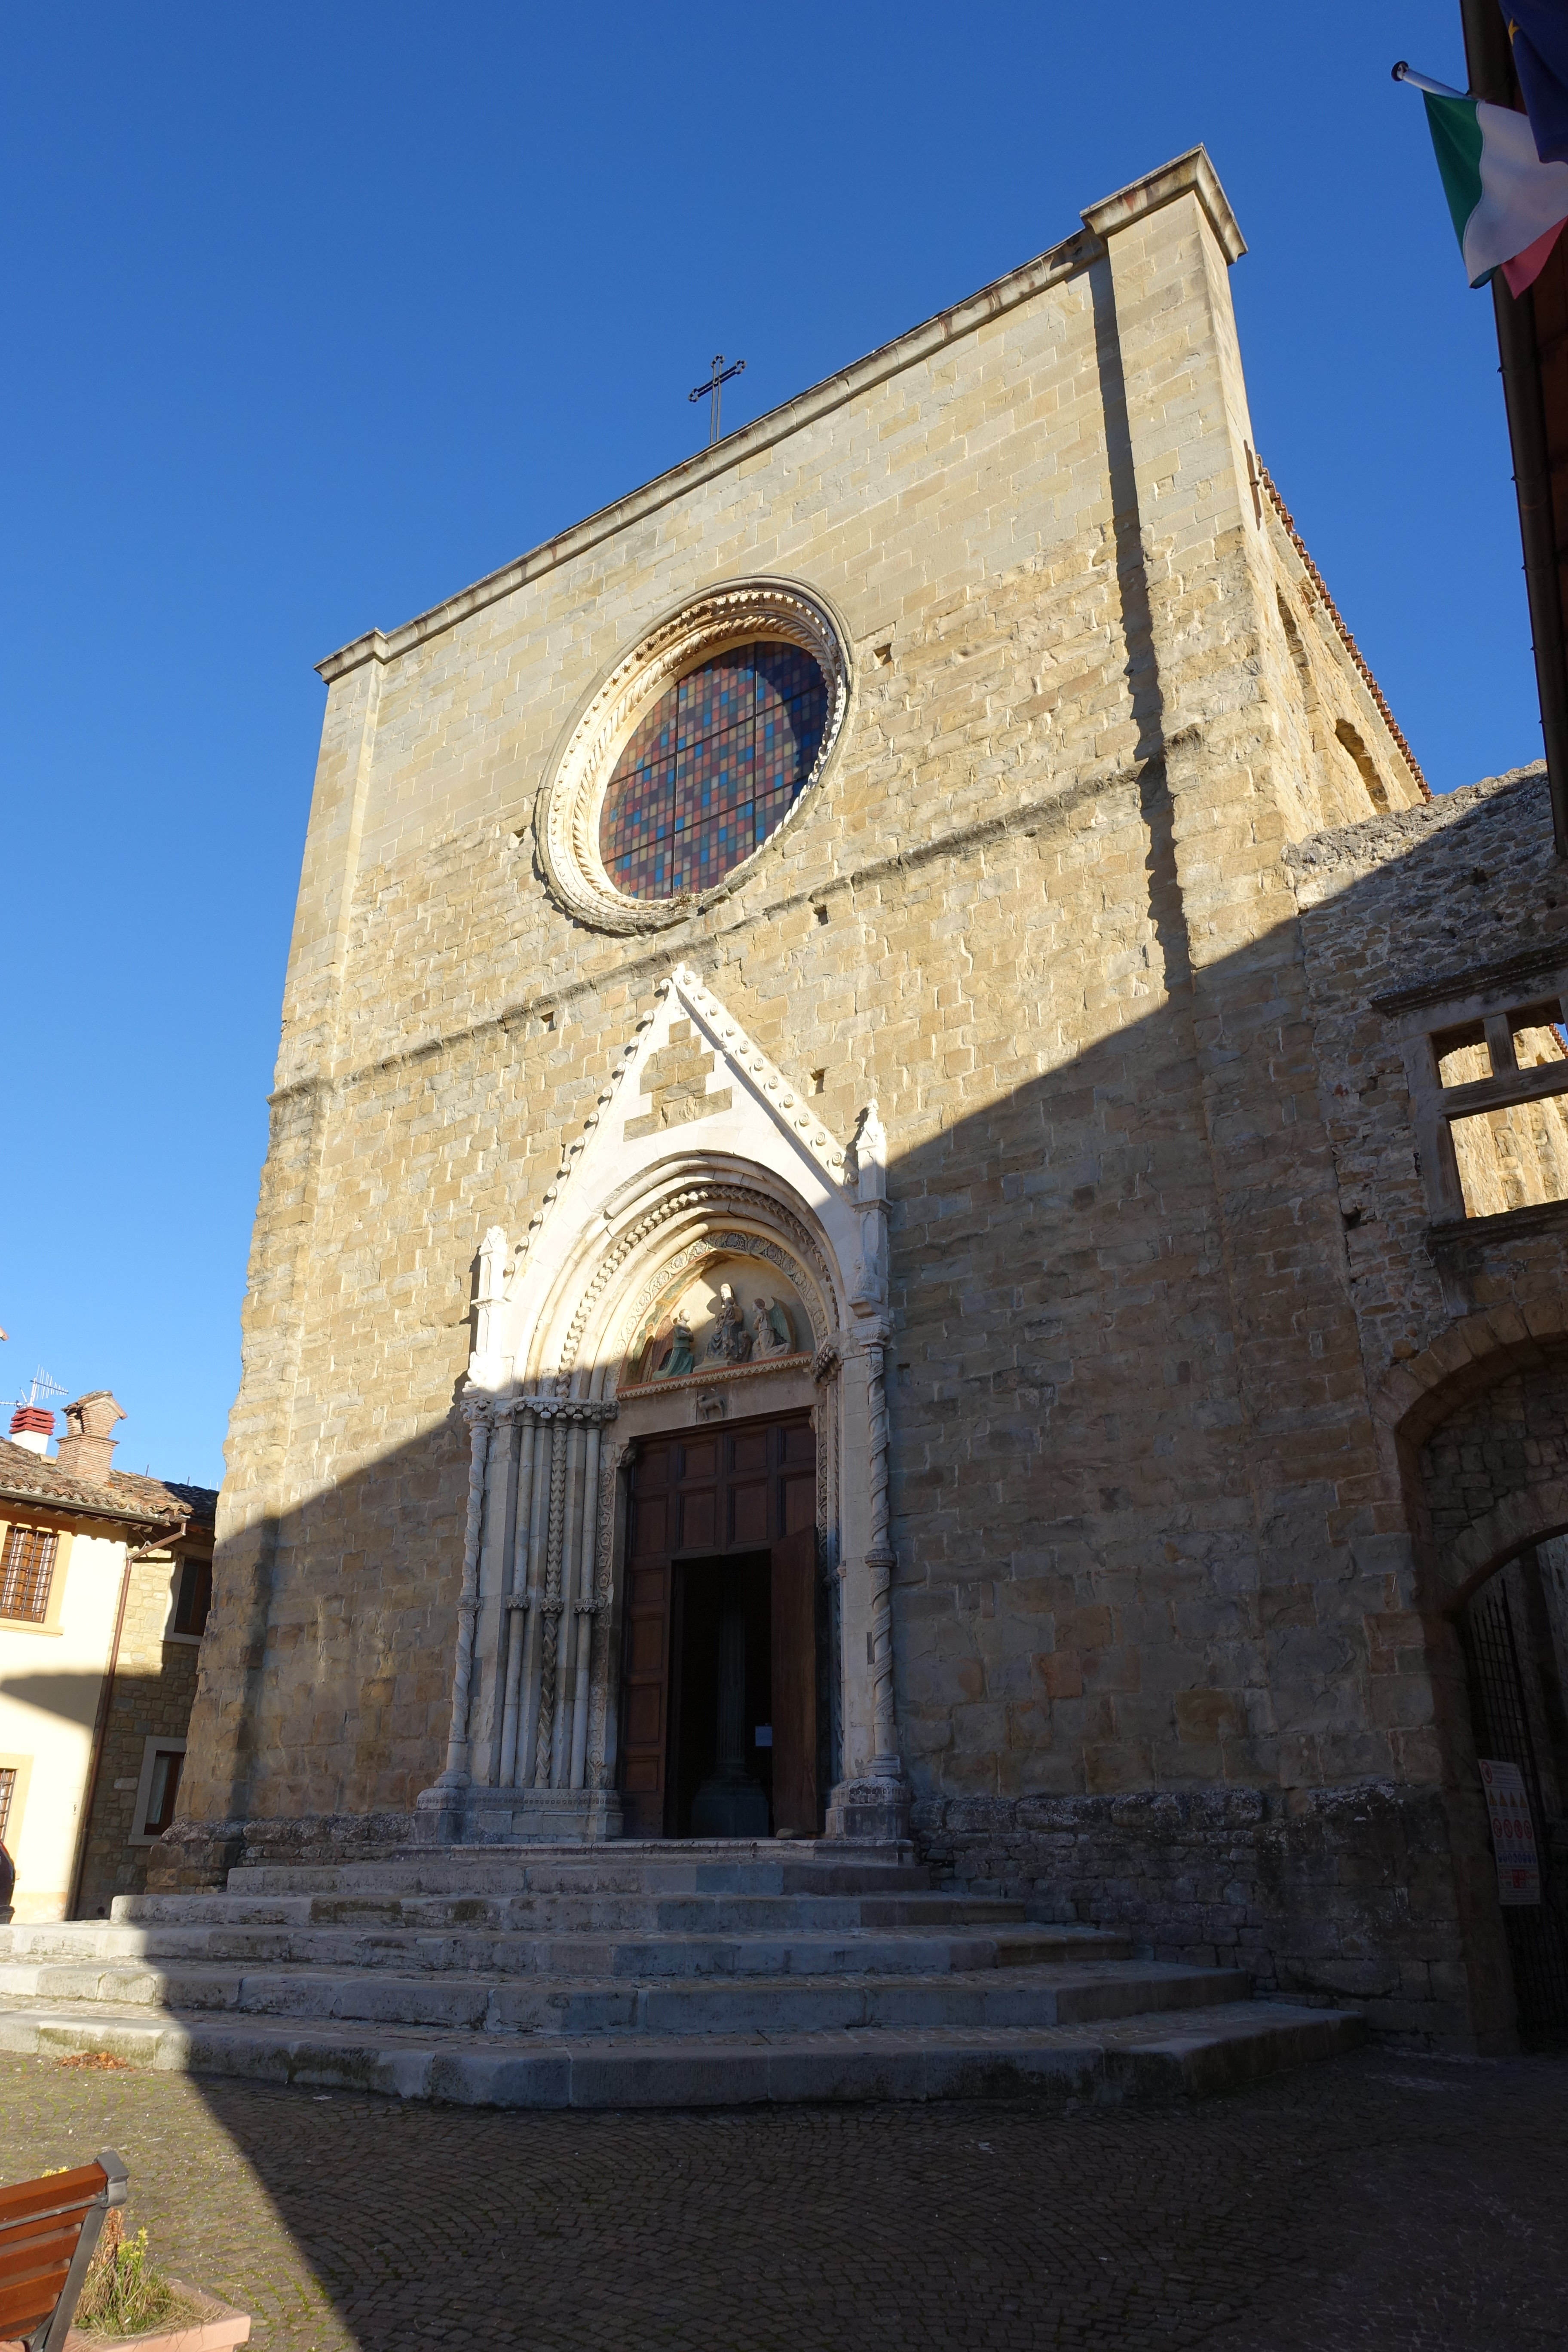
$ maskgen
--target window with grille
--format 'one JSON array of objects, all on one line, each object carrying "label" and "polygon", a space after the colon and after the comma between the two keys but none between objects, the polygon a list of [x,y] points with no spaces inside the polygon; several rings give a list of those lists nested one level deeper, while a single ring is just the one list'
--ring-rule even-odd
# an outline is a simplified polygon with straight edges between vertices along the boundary
[{"label": "window with grille", "polygon": [[58,1542],[54,1531],[13,1525],[6,1531],[4,1552],[0,1559],[0,1615],[42,1622],[47,1615]]},{"label": "window with grille", "polygon": [[16,1779],[16,1768],[0,1767],[0,1845],[5,1843],[8,1830]]}]

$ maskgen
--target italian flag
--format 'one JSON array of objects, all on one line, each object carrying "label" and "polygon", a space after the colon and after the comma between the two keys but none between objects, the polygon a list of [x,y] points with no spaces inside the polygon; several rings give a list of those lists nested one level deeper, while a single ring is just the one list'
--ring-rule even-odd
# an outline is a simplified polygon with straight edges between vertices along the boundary
[{"label": "italian flag", "polygon": [[1480,287],[1500,268],[1511,293],[1519,298],[1541,272],[1568,215],[1568,163],[1541,162],[1527,115],[1460,95],[1438,95],[1428,87],[1422,91],[1438,165],[1471,288]]}]

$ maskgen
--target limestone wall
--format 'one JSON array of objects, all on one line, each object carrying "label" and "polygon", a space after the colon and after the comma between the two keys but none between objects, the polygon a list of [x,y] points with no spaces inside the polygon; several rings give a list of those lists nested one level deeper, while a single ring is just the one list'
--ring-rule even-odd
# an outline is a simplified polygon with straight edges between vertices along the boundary
[{"label": "limestone wall", "polygon": [[[468,1357],[478,1236],[528,1223],[663,972],[691,964],[748,1032],[840,1137],[872,1097],[889,1130],[894,1331],[889,1353],[900,1738],[932,1853],[956,1874],[1007,1873],[1158,1931],[1170,1874],[1119,1807],[1169,1797],[1220,1877],[1239,1843],[1260,1886],[1244,1937],[1263,1981],[1305,1982],[1314,1917],[1343,1962],[1372,1915],[1325,1892],[1364,1827],[1387,1885],[1443,1851],[1445,1769],[1424,1643],[1400,1641],[1415,1574],[1407,1502],[1378,1408],[1384,1315],[1418,1353],[1452,1320],[1404,1164],[1398,1107],[1351,1111],[1340,1068],[1386,1056],[1360,1000],[1405,919],[1400,862],[1445,837],[1257,482],[1226,272],[1239,246],[1222,198],[1190,162],[1090,212],[1083,236],[428,617],[335,656],[289,976],[223,1501],[217,1580],[184,1801],[194,1823],[398,1815],[438,1769],[447,1729],[467,1471],[454,1399]],[[598,934],[562,911],[538,866],[532,813],[570,723],[610,664],[684,595],[757,572],[798,578],[841,615],[855,676],[840,750],[810,803],[731,891],[647,937]],[[1397,1962],[1451,2027],[1465,2003],[1454,1891],[1440,1859]],[[1349,1229],[1349,1204],[1388,1176],[1389,1204]],[[1226,1942],[1212,1920],[1163,1937],[1183,1950]]]}]

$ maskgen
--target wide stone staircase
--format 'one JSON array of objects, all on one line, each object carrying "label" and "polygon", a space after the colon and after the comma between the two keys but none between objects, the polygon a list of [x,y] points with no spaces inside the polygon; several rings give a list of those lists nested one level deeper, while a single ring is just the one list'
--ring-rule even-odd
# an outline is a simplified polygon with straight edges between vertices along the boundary
[{"label": "wide stone staircase", "polygon": [[1363,2032],[1357,2015],[1251,1999],[1243,1972],[1133,1959],[1120,1935],[1030,1921],[1023,1903],[937,1892],[906,1850],[798,1842],[445,1849],[323,1867],[239,1866],[221,1892],[117,1897],[110,1920],[0,1927],[0,2048],[19,2053],[107,2052],[151,2066],[505,2107],[656,2107],[805,2101],[1028,2096],[1097,2102],[1208,2094],[1354,2046]]}]

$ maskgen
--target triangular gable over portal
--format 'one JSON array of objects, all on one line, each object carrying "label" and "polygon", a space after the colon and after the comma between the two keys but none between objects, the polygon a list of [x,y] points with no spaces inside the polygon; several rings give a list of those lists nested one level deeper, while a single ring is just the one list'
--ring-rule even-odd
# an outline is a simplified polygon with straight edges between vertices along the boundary
[{"label": "triangular gable over portal", "polygon": [[[658,986],[655,1003],[622,1054],[580,1140],[568,1147],[556,1177],[513,1255],[505,1229],[492,1226],[481,1244],[477,1343],[468,1375],[474,1385],[493,1391],[506,1383],[510,1363],[584,1233],[613,1216],[615,1202],[663,1162],[698,1157],[743,1162],[781,1181],[817,1217],[846,1270],[860,1256],[857,1157],[817,1120],[802,1088],[780,1071],[690,968],[679,964]],[[873,1107],[863,1116],[861,1132],[879,1134]]]}]

